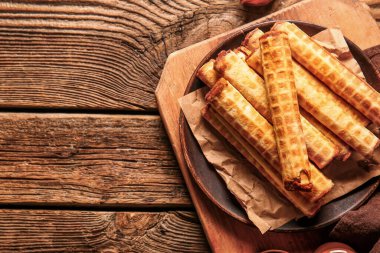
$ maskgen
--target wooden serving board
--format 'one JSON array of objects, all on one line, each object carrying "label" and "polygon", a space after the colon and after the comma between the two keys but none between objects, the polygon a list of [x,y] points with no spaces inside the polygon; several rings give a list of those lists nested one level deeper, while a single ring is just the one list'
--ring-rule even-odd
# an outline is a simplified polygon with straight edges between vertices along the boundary
[{"label": "wooden serving board", "polygon": [[[261,235],[257,228],[242,223],[229,216],[215,206],[201,191],[194,182],[189,172],[182,154],[179,136],[179,124],[180,108],[177,99],[182,96],[190,78],[202,58],[224,38],[233,32],[242,28],[236,29],[193,45],[173,53],[168,57],[156,91],[158,105],[161,115],[193,202],[203,227],[211,248],[215,252],[255,252],[272,248],[287,250],[293,252],[309,252],[315,249],[327,240],[329,228],[307,232],[297,233],[279,233],[271,232]],[[287,8],[252,22],[259,23],[271,20],[284,20],[288,19],[305,21],[328,27],[339,27],[347,37],[363,49],[367,49],[380,44],[380,32],[375,20],[370,15],[367,6],[358,1],[346,0],[329,1],[325,0],[306,0]]]}]

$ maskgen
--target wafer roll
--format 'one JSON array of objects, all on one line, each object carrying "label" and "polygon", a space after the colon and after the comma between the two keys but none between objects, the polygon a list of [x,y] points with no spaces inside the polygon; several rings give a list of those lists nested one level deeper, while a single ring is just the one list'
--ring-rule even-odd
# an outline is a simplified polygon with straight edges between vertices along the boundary
[{"label": "wafer roll", "polygon": [[[368,124],[368,120],[360,113],[349,105],[329,89],[305,69],[297,63],[293,61],[293,69],[295,78],[298,97],[300,106],[315,117],[321,123],[354,149],[366,157],[370,157],[379,143],[378,138],[364,126]],[[261,59],[256,56],[257,50],[249,56],[246,61],[253,68],[259,72],[262,72],[261,63]],[[340,157],[347,158],[347,154]],[[320,131],[324,130],[317,127]],[[341,151],[345,151],[343,148]]]},{"label": "wafer roll", "polygon": [[[294,73],[296,77],[296,83],[297,89],[302,96],[302,99],[304,99],[311,104],[305,106],[305,110],[308,106],[314,110],[318,110],[318,107],[322,107],[324,109],[330,107],[331,109],[340,113],[338,117],[345,115],[346,118],[350,118],[356,124],[363,126],[367,126],[370,121],[359,112],[345,101],[334,93],[320,81],[316,78],[309,72],[296,62],[294,60],[293,63]],[[325,115],[323,109],[317,114],[321,114]],[[315,101],[316,97],[320,100]]]},{"label": "wafer roll", "polygon": [[320,207],[320,202],[311,202],[306,198],[295,192],[291,192],[286,190],[283,185],[280,173],[267,163],[259,153],[244,139],[240,135],[236,130],[232,127],[217,113],[209,106],[206,106],[202,111],[203,116],[210,124],[214,128],[237,150],[267,179],[269,183],[270,183],[298,209],[305,215],[309,217],[314,215]]},{"label": "wafer roll", "polygon": [[306,146],[301,124],[299,108],[291,58],[291,53],[286,33],[275,31],[264,34],[259,40],[262,58],[262,63],[264,72],[264,76],[271,114],[282,171],[282,178],[286,189],[293,190],[299,188],[311,189],[309,163]]},{"label": "wafer roll", "polygon": [[[206,100],[218,114],[234,128],[240,135],[244,139],[263,156],[264,159],[280,173],[281,171],[273,128],[265,118],[259,113],[255,109],[233,86],[228,83],[225,79],[221,78],[206,96]],[[328,179],[312,164],[310,164],[311,180],[314,187],[312,188],[311,192],[301,192],[301,194],[311,201],[317,201],[330,191],[333,185],[333,183]]]},{"label": "wafer roll", "polygon": [[380,126],[380,94],[376,91],[368,84],[345,66],[336,58],[329,53],[329,52],[319,45],[305,33],[295,25],[288,22],[277,22],[272,29],[285,32],[288,34],[293,57],[307,69],[321,80],[333,91],[344,99],[374,123]]},{"label": "wafer roll", "polygon": [[237,54],[239,57],[240,58],[245,61],[247,57],[251,54],[251,51],[245,47],[243,46],[239,46],[239,47],[233,50],[233,52]]},{"label": "wafer roll", "polygon": [[321,123],[329,129],[355,150],[366,157],[371,157],[375,149],[379,144],[379,139],[374,134],[348,114],[348,111],[344,108],[336,103],[338,99],[334,94],[328,91],[328,88],[320,84],[312,75],[297,64],[294,67],[294,72],[297,77],[297,86],[298,94],[302,94],[299,98],[300,103],[305,110],[311,114]]},{"label": "wafer roll", "polygon": [[262,76],[263,74],[263,70],[261,62],[261,52],[260,48],[259,48],[254,51],[251,52],[251,53],[246,59],[247,64],[259,74]]},{"label": "wafer roll", "polygon": [[214,68],[214,64],[215,60],[212,59],[206,63],[199,69],[197,73],[197,77],[201,79],[201,81],[207,85],[208,87],[212,88],[213,86],[217,81],[220,77],[220,76],[216,70]]},{"label": "wafer roll", "polygon": [[256,27],[255,29],[248,33],[245,37],[242,43],[242,45],[251,51],[254,51],[259,48],[259,38],[265,33]]},{"label": "wafer roll", "polygon": [[259,42],[259,38],[263,35],[264,35],[264,32],[257,28],[252,31],[246,35],[245,39],[243,40],[242,45],[247,48],[251,51],[251,53],[246,59],[247,64],[262,76],[263,72],[261,62],[261,54]]},{"label": "wafer roll", "polygon": [[277,167],[279,167],[276,144],[274,140],[274,134],[272,125],[256,110],[253,107],[232,85],[222,78],[215,85],[206,96],[206,101],[228,121],[243,137],[253,145],[260,154],[267,159],[269,163]]},{"label": "wafer roll", "polygon": [[[269,106],[263,79],[257,74],[242,60],[232,51],[222,51],[218,56],[213,67],[236,88],[268,121],[272,122]],[[338,150],[335,145],[304,118],[301,116],[301,121],[305,137],[309,158],[320,168],[325,167],[338,154]]]},{"label": "wafer roll", "polygon": [[345,143],[338,137],[323,125],[311,115],[305,111],[301,109],[301,113],[305,119],[306,119],[314,126],[324,135],[332,142],[336,145],[339,151],[337,158],[338,160],[345,161],[351,156],[351,152],[349,146]]},{"label": "wafer roll", "polygon": [[[214,66],[215,60],[211,59],[200,67],[196,74],[199,79],[211,89],[221,76],[220,75],[215,69]],[[240,58],[245,60],[251,53],[248,49],[242,46],[237,48],[234,51]]]}]

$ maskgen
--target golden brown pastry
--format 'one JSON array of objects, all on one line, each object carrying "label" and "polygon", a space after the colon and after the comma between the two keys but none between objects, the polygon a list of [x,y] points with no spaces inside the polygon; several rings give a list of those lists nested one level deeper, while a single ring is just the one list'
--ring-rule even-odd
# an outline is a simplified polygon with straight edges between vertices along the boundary
[{"label": "golden brown pastry", "polygon": [[233,52],[235,52],[241,59],[245,61],[247,57],[251,54],[251,51],[245,47],[243,46],[239,46],[239,47],[233,50]]},{"label": "golden brown pastry", "polygon": [[260,39],[259,38],[265,83],[273,125],[282,171],[282,177],[284,185],[287,190],[303,189],[307,190],[313,188],[310,179],[310,172],[309,163],[304,136],[302,129],[294,75],[291,57],[291,53],[286,33],[275,31],[265,33]]},{"label": "golden brown pastry", "polygon": [[206,96],[206,101],[219,113],[250,143],[271,164],[279,167],[276,144],[274,138],[274,134],[272,125],[232,86],[225,79],[221,78],[210,91]]},{"label": "golden brown pastry", "polygon": [[[329,106],[336,107],[341,107],[347,116],[351,117],[356,122],[361,125],[366,126],[368,125],[369,121],[366,117],[334,93],[315,77],[312,75],[300,65],[297,62],[293,61],[293,66],[295,74],[296,82],[296,88],[305,91],[314,95],[313,90],[315,90],[315,96],[324,97],[327,99],[324,99],[330,103],[335,103]],[[261,55],[260,48],[255,49],[246,59],[247,64],[257,72],[261,75],[263,75],[263,72],[261,62]],[[298,96],[301,96],[305,93],[299,93]],[[300,88],[297,87],[300,86]]]},{"label": "golden brown pastry", "polygon": [[242,45],[247,48],[251,51],[251,54],[246,57],[246,61],[249,66],[262,76],[263,72],[261,64],[261,54],[259,42],[259,38],[264,34],[264,32],[257,28],[252,31],[246,35],[245,39],[243,40]]},{"label": "golden brown pastry", "polygon": [[273,30],[282,31],[287,33],[289,37],[289,41],[293,57],[302,65],[327,85],[331,90],[344,99],[374,123],[380,126],[380,94],[376,91],[368,84],[345,66],[338,60],[295,25],[288,22],[279,22],[274,25]]},{"label": "golden brown pastry", "polygon": [[199,69],[197,73],[197,77],[210,88],[214,87],[213,86],[217,81],[220,77],[220,76],[216,70],[214,68],[214,64],[215,60],[213,59],[212,59],[206,63]]},{"label": "golden brown pastry", "polygon": [[[272,122],[269,106],[263,79],[232,51],[222,51],[218,56],[214,64],[214,68],[238,90],[256,109],[261,114],[269,121]],[[325,167],[332,159],[338,155],[338,149],[331,141],[320,132],[303,117],[301,117],[301,121],[305,137],[308,154],[310,159],[320,168]]]},{"label": "golden brown pastry", "polygon": [[320,207],[320,202],[311,202],[306,198],[295,192],[288,191],[284,188],[281,177],[281,174],[265,161],[261,155],[244,139],[240,135],[240,134],[209,106],[206,106],[202,111],[203,116],[210,124],[214,128],[237,150],[268,180],[271,184],[297,208],[305,215],[309,217],[314,215]]},{"label": "golden brown pastry", "polygon": [[297,80],[296,84],[299,95],[299,100],[302,107],[320,122],[355,150],[367,157],[371,156],[374,150],[379,145],[379,139],[361,123],[357,123],[362,119],[359,118],[355,121],[344,107],[338,105],[335,101],[339,101],[337,97],[332,93],[326,90],[329,89],[321,84],[308,72],[300,66],[295,65],[294,70]]},{"label": "golden brown pastry", "polygon": [[338,137],[323,125],[312,116],[301,108],[301,113],[303,117],[304,117],[324,135],[331,141],[336,145],[339,151],[337,158],[336,156],[337,159],[342,161],[346,161],[351,155],[350,147],[345,143]]},{"label": "golden brown pastry", "polygon": [[242,43],[242,47],[243,46],[251,51],[254,51],[259,48],[259,38],[265,33],[256,27],[255,29],[248,33],[245,37]]},{"label": "golden brown pastry", "polygon": [[[230,84],[225,79],[221,78],[214,86],[206,96],[206,100],[216,112],[238,132],[240,136],[244,139],[263,156],[264,159],[280,173],[281,171],[273,128],[265,118]],[[302,192],[301,194],[311,201],[317,201],[323,197],[333,186],[332,182],[323,175],[314,165],[310,164],[311,182],[314,186],[311,192]]]},{"label": "golden brown pastry", "polygon": [[251,52],[251,53],[246,59],[247,64],[259,74],[262,76],[263,75],[263,71],[261,61],[261,52],[260,48],[259,48],[255,50]]},{"label": "golden brown pastry", "polygon": [[[364,126],[368,124],[368,120],[360,113],[350,106],[338,96],[335,94],[305,69],[297,63],[293,61],[293,69],[295,77],[298,97],[300,106],[311,114],[321,123],[354,149],[366,157],[370,157],[379,143],[378,138]],[[260,49],[258,49],[247,58],[247,63],[259,72],[262,72],[261,63],[261,59],[256,57],[256,53],[260,51]],[[348,156],[345,155],[340,157],[346,158]],[[321,131],[322,129],[317,128]]]}]

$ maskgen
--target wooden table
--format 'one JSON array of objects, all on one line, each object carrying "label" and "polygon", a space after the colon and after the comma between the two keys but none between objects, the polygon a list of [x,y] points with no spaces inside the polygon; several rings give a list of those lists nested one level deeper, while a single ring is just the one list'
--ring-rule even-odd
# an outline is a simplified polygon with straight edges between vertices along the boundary
[{"label": "wooden table", "polygon": [[[122,1],[92,0],[36,1],[1,1],[0,6],[0,197],[0,252],[19,250],[32,252],[51,251],[153,252],[208,252],[209,248],[196,215],[158,113],[154,92],[167,56],[174,51],[231,29],[298,1],[277,1],[270,7],[250,9],[242,7],[236,0],[226,1],[177,0],[173,1]],[[380,18],[378,5],[380,1],[367,0],[375,17]]]}]

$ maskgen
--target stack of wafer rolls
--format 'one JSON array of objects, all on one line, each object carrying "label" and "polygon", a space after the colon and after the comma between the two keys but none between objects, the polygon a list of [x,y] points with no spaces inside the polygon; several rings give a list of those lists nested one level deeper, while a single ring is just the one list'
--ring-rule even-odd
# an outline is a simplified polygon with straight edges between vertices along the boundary
[{"label": "stack of wafer rolls", "polygon": [[[307,83],[303,85],[308,85],[309,82],[312,83],[310,88],[318,90],[323,90],[323,95],[328,96],[328,100],[333,100],[337,107],[341,107],[345,110],[347,114],[360,124],[364,126],[368,126],[369,120],[365,116],[348,104],[342,99],[334,93],[315,77],[312,75],[300,65],[296,62],[292,61],[295,73],[296,81],[296,87],[297,83],[297,78],[303,78],[298,81],[302,80]],[[246,48],[250,50],[251,52],[246,59],[247,64],[258,73],[263,76],[263,71],[261,61],[261,52],[259,47],[257,47],[258,39],[256,38],[264,34],[260,29],[256,29],[252,32],[247,34],[242,45]],[[251,45],[246,43],[253,43]],[[315,95],[322,95],[321,93]],[[302,83],[298,84],[302,86]],[[302,88],[305,89],[305,87]]]},{"label": "stack of wafer rolls", "polygon": [[[315,127],[332,142],[335,144],[339,151],[337,159],[345,161],[350,157],[351,153],[348,145],[346,144],[327,128],[320,123],[312,116],[305,111],[301,109],[301,114]],[[261,30],[257,29],[247,35],[243,43],[244,47],[250,48],[251,52],[246,58],[247,64],[259,74],[263,76],[263,71],[261,63],[261,51],[259,47],[256,47],[257,42],[252,39],[264,34]],[[332,93],[329,89],[324,87],[328,94],[324,94],[332,99],[337,98],[336,104],[342,105],[343,109],[347,109],[347,113],[352,115],[360,124],[367,125],[369,121],[360,113],[356,110],[348,105],[339,97]],[[302,85],[306,85],[309,83],[302,83],[298,84],[300,80],[298,77],[298,73],[295,73],[296,81],[296,86]],[[318,82],[320,86],[325,86],[317,80],[313,75],[313,82]],[[297,63],[293,61],[293,68],[301,67]],[[303,105],[302,100],[299,104]],[[246,43],[253,43],[253,45],[248,44]],[[301,97],[302,93],[297,96]],[[307,71],[303,69],[303,67],[302,70]]]},{"label": "stack of wafer rolls", "polygon": [[[307,193],[307,198],[311,201],[315,201],[319,199],[327,193],[332,186],[331,181],[324,177],[317,169],[314,165],[311,165],[311,175],[313,175],[314,181],[318,185],[313,188],[311,193]],[[279,159],[276,151],[274,153],[273,146],[275,143],[274,135],[272,133],[272,137],[269,143],[272,143],[272,149],[262,145],[269,142],[261,137],[259,142],[252,141],[253,144],[259,144],[260,146],[256,147],[269,163],[281,173],[280,168]],[[221,87],[215,87],[215,83],[212,82],[215,80],[215,75],[218,75],[216,71],[209,67],[215,62],[211,61],[204,65],[208,66],[200,68],[197,74],[200,79],[210,87],[214,87],[208,95],[208,101],[213,97],[211,94],[219,94]],[[242,98],[241,94],[235,89],[231,90],[233,91],[231,93],[238,97]],[[219,86],[221,86],[220,82],[221,83],[226,82],[223,78],[219,82]],[[235,108],[235,104],[231,104],[231,109]],[[271,152],[267,153],[269,149]],[[244,99],[245,103],[248,102]],[[230,118],[228,120],[230,123]]]},{"label": "stack of wafer rolls", "polygon": [[[360,113],[356,110],[350,106],[344,101],[333,93],[327,88],[317,79],[313,76],[311,76],[312,80],[307,80],[313,85],[309,87],[309,82],[300,82],[302,79],[299,78],[299,74],[303,74],[310,75],[307,73],[301,72],[300,70],[306,71],[294,61],[293,62],[294,75],[296,80],[296,87],[303,86],[310,89],[314,89],[308,94],[314,94],[315,91],[317,96],[326,96],[327,99],[331,99],[335,104],[333,108],[336,106],[340,107],[350,115],[353,119],[358,121],[359,124],[366,126],[369,121]],[[335,144],[339,151],[337,159],[345,161],[351,156],[350,147],[345,143],[337,136],[316,119],[307,112],[301,109],[302,116],[306,119],[333,143]],[[259,47],[253,51],[251,53],[246,59],[247,64],[258,73],[263,76],[263,69],[261,63],[261,51]],[[304,99],[300,99],[304,95],[297,90],[299,102],[302,108]],[[310,102],[318,108],[320,106],[312,101]],[[256,32],[260,32],[261,34],[265,34],[260,30],[256,30]],[[317,92],[322,89],[324,93]]]},{"label": "stack of wafer rolls", "polygon": [[310,168],[304,136],[302,129],[296,89],[290,50],[286,33],[276,31],[265,33],[259,40],[261,52],[265,83],[274,130],[276,138],[277,148],[280,160],[282,176],[285,188],[288,190],[301,190],[305,191],[310,190],[313,186],[310,180]]},{"label": "stack of wafer rolls", "polygon": [[[240,136],[244,139],[272,166],[281,174],[280,159],[278,153],[275,135],[274,132],[273,127],[230,83],[221,77],[206,96],[207,103],[233,128],[238,132]],[[322,197],[330,191],[333,185],[332,181],[326,178],[314,165],[310,164],[310,181],[313,186],[310,190],[310,192],[301,192],[300,194],[310,201],[312,202],[320,200]]]},{"label": "stack of wafer rolls", "polygon": [[292,52],[292,56],[302,65],[327,85],[331,90],[344,99],[374,123],[380,126],[380,94],[362,79],[356,75],[326,50],[295,25],[288,22],[278,22],[273,26],[272,30],[282,31],[287,33],[289,37],[289,41]]},{"label": "stack of wafer rolls", "polygon": [[277,22],[270,32],[265,33],[258,29],[248,33],[240,47],[226,51],[221,51],[217,57],[207,62],[198,70],[197,75],[210,89],[206,96],[207,105],[202,111],[203,117],[257,169],[281,193],[306,215],[311,217],[319,209],[322,198],[333,188],[333,181],[327,178],[317,168],[323,168],[335,158],[345,161],[351,154],[351,148],[366,157],[371,157],[380,141],[367,127],[371,121],[380,126],[380,95],[363,80],[356,76],[334,57],[315,42],[295,25],[288,22]]},{"label": "stack of wafer rolls", "polygon": [[[379,144],[378,138],[364,126],[368,125],[368,120],[360,113],[349,105],[301,66],[297,63],[293,61],[293,69],[295,77],[298,97],[301,107],[311,114],[320,122],[355,150],[367,157],[371,156],[374,150]],[[259,47],[246,59],[247,64],[260,74],[264,74],[263,73]],[[339,147],[341,160],[346,160],[349,155],[347,148],[343,147],[334,136],[329,135],[330,139]],[[248,41],[253,43],[252,39]],[[322,131],[323,129],[318,129]]]},{"label": "stack of wafer rolls", "polygon": [[[337,138],[332,134],[329,130],[322,126],[318,122],[314,122],[315,120],[310,116],[303,112],[303,116],[307,116],[308,117],[304,117],[309,121],[314,120],[311,125],[317,126],[317,129],[324,135],[333,142],[338,149],[339,150],[339,154],[338,154],[342,159],[343,160],[347,160],[350,155],[351,154],[348,147]],[[198,70],[197,75],[202,81],[204,83],[209,87],[212,88],[219,77],[220,79],[220,74],[214,69],[215,60],[213,59],[206,63]],[[256,29],[255,32],[260,30]],[[261,34],[265,34],[262,31]],[[260,59],[260,63],[261,65],[261,61]]]},{"label": "stack of wafer rolls", "polygon": [[[335,144],[339,151],[337,158],[344,161],[348,159],[351,153],[347,144],[346,144],[329,130],[308,113],[302,110],[302,116],[310,122],[314,126],[325,136],[331,141]],[[197,75],[208,87],[212,88],[216,82],[220,78],[220,74],[215,70],[214,66],[215,60],[213,59],[203,65],[198,71]],[[260,67],[262,71],[261,64],[261,56],[259,61]],[[265,34],[262,31],[261,34]],[[260,50],[256,51],[260,53]],[[261,31],[257,29],[256,31]]]},{"label": "stack of wafer rolls", "polygon": [[[232,51],[222,51],[218,56],[214,63],[214,67],[220,75],[229,81],[269,122],[272,122],[271,115],[265,89],[264,80],[248,66],[246,62],[244,61]],[[303,117],[301,117],[301,121],[305,137],[308,154],[310,158],[319,168],[323,168],[333,160],[338,155],[339,151],[335,145],[331,141],[312,125]]]},{"label": "stack of wafer rolls", "polygon": [[318,210],[320,208],[321,202],[312,202],[296,192],[288,191],[284,188],[281,177],[281,174],[265,161],[259,152],[254,149],[241,135],[210,106],[206,106],[202,111],[203,116],[209,123],[215,129],[258,170],[268,181],[270,183],[297,208],[305,215],[309,217],[313,216]]}]

